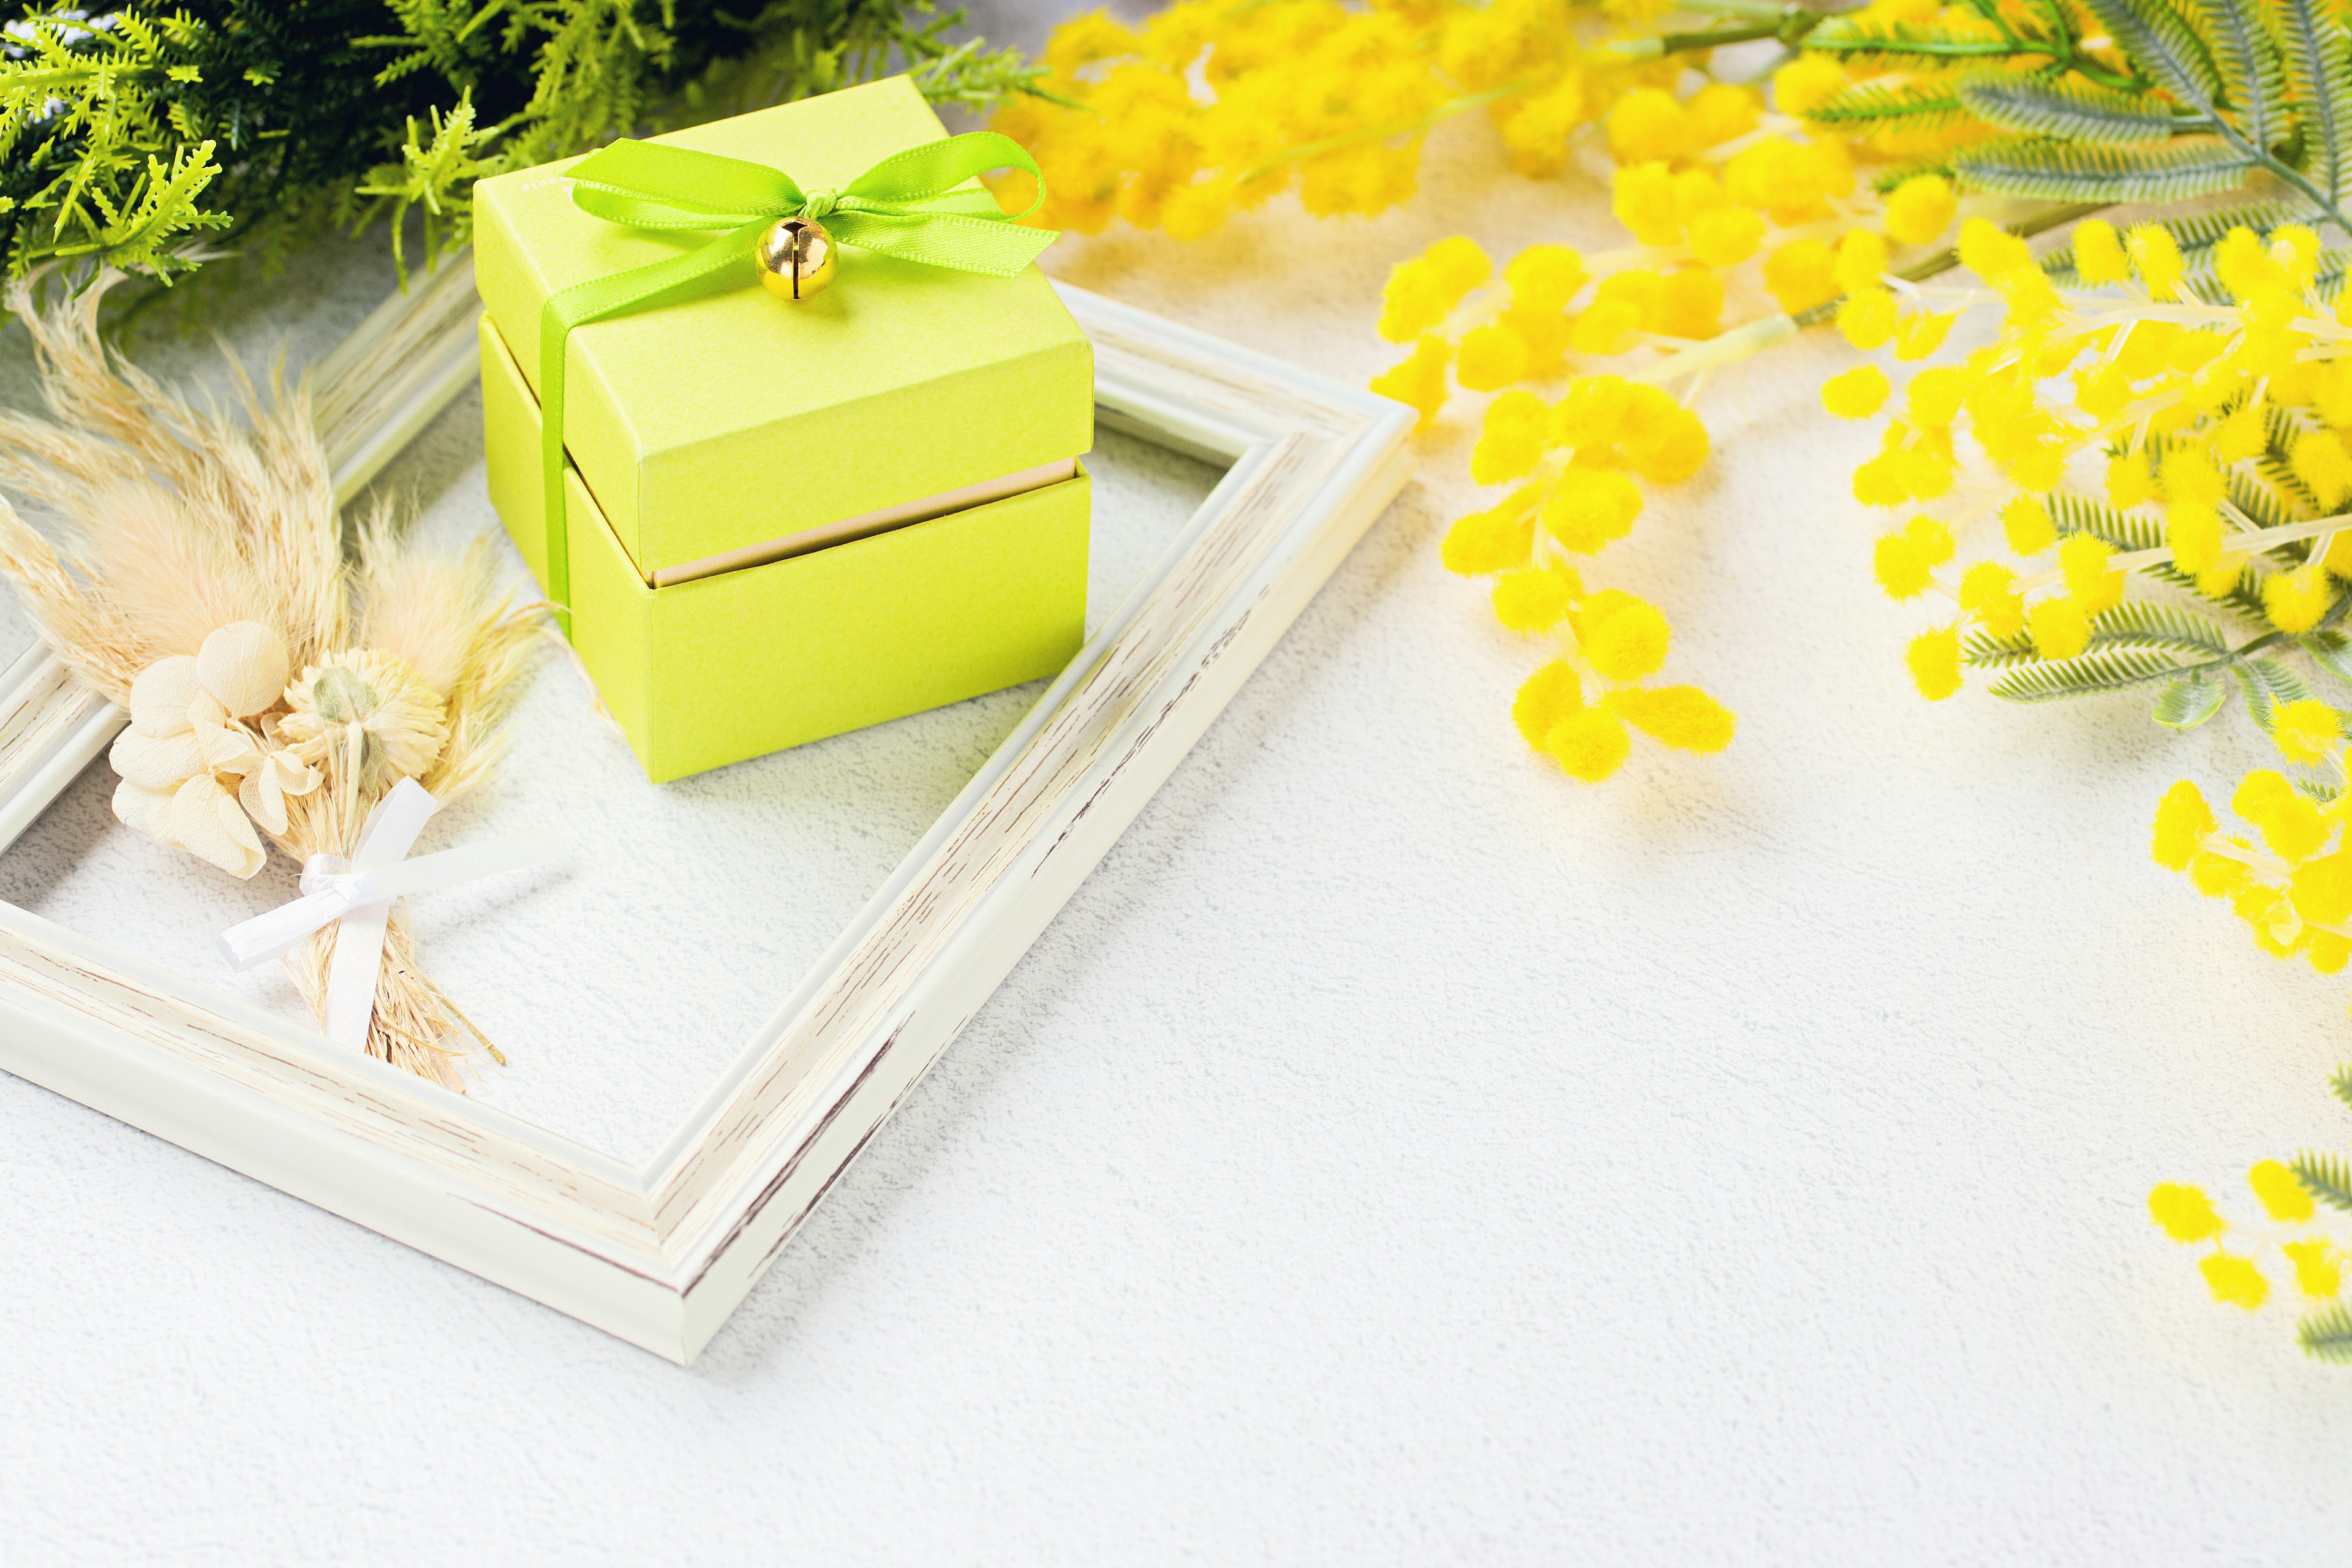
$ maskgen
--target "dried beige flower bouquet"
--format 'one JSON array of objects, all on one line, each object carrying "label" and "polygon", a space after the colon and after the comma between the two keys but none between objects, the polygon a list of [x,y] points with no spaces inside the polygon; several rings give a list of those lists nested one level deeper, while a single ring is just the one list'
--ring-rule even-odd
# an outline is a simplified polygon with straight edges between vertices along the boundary
[{"label": "dried beige flower bouquet", "polygon": [[[267,400],[239,373],[240,410],[200,406],[109,353],[96,331],[106,279],[45,311],[20,283],[5,304],[33,332],[51,419],[0,415],[0,486],[54,516],[63,542],[57,548],[0,498],[0,568],[15,582],[57,654],[87,683],[131,714],[113,750],[116,815],[128,825],[242,879],[257,874],[272,842],[296,860],[350,854],[373,806],[402,779],[414,779],[444,805],[484,781],[497,760],[503,716],[544,629],[541,609],[499,589],[486,538],[460,557],[415,548],[381,506],[346,541],[305,389],[273,384]],[[457,1030],[481,1037],[417,963],[406,919],[394,909],[365,1044],[370,1055],[459,1089]],[[297,984],[320,1016],[338,926],[329,923],[287,955]]]}]

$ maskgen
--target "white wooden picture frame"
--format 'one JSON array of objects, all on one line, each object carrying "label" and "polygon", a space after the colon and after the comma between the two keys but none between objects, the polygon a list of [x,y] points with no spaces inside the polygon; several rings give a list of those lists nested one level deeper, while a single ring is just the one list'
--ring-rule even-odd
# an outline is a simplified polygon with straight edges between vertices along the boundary
[{"label": "white wooden picture frame", "polygon": [[[878,1127],[1014,965],[1404,482],[1412,415],[1402,407],[1071,287],[1061,292],[1094,344],[1101,424],[1227,467],[1222,479],[1147,577],[1088,642],[652,1160],[639,1168],[330,1044],[315,1031],[0,902],[0,1068],[679,1362],[690,1362]],[[458,264],[390,302],[320,369],[320,424],[347,500],[475,374],[471,271]],[[106,747],[123,716],[85,691],[38,645],[0,676],[0,847],[12,840]]]}]

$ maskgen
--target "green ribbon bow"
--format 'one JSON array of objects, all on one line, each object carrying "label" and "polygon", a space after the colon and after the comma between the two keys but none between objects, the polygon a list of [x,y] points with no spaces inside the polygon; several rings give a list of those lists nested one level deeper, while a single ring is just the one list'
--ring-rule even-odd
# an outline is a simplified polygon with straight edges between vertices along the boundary
[{"label": "green ribbon bow", "polygon": [[[559,290],[541,307],[540,342],[547,589],[564,635],[572,634],[564,482],[563,395],[566,342],[574,327],[649,305],[730,269],[740,271],[739,286],[755,281],[754,250],[762,233],[782,218],[821,221],[835,242],[935,267],[1002,278],[1016,276],[1057,237],[1054,231],[1020,226],[1044,201],[1043,172],[1021,145],[997,132],[954,135],[881,160],[839,191],[804,192],[784,173],[769,166],[668,144],[622,140],[586,158],[570,172],[574,205],[597,217],[643,230],[726,230],[698,250]],[[1005,215],[985,192],[953,189],[984,171],[1003,167],[1024,169],[1037,178],[1037,198],[1020,215]]]}]

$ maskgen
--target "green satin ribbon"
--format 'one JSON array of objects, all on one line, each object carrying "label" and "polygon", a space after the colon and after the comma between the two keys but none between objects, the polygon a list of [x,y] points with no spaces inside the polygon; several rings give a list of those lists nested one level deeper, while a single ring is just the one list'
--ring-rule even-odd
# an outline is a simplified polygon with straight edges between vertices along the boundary
[{"label": "green satin ribbon", "polygon": [[[762,233],[782,218],[820,221],[836,243],[944,268],[1004,278],[1015,276],[1056,237],[1055,232],[1020,225],[1045,200],[1042,170],[1019,144],[997,132],[956,135],[910,149],[876,163],[839,191],[803,192],[787,174],[769,166],[667,144],[622,140],[584,159],[570,172],[574,205],[599,218],[643,230],[726,230],[698,250],[559,290],[541,308],[540,338],[547,591],[565,636],[571,636],[570,582],[564,485],[563,396],[566,341],[573,328],[658,301],[733,269],[736,287],[755,281],[754,250]],[[1024,169],[1037,178],[1037,199],[1021,215],[1004,214],[985,192],[953,189],[984,171],[1005,167]]]}]

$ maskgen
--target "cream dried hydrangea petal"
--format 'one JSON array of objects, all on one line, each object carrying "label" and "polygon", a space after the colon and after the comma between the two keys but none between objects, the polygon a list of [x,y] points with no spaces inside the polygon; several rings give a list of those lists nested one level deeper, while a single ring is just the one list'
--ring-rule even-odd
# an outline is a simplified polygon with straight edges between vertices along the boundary
[{"label": "cream dried hydrangea petal", "polygon": [[174,794],[167,812],[171,842],[242,879],[253,877],[267,860],[265,852],[238,800],[208,774],[187,779]]},{"label": "cream dried hydrangea petal", "polygon": [[162,737],[187,731],[191,705],[201,693],[195,658],[180,654],[157,661],[140,672],[133,679],[128,701],[132,729],[144,735]]},{"label": "cream dried hydrangea petal", "polygon": [[289,681],[290,662],[284,640],[266,625],[251,621],[235,623],[214,631],[205,640],[196,658],[198,682],[223,704],[230,715],[241,718],[258,713],[275,704]]},{"label": "cream dried hydrangea petal", "polygon": [[179,733],[163,736],[145,734],[134,728],[122,731],[110,751],[110,762],[121,779],[142,788],[169,792],[194,774],[205,772],[205,761],[194,731],[184,728]]},{"label": "cream dried hydrangea petal", "polygon": [[200,722],[194,727],[193,735],[206,768],[215,773],[249,775],[260,768],[263,756],[253,736],[240,725]]},{"label": "cream dried hydrangea petal", "polygon": [[262,827],[272,834],[284,834],[289,824],[285,798],[309,794],[320,784],[320,773],[284,750],[268,754],[239,784],[238,800],[250,817]]},{"label": "cream dried hydrangea petal", "polygon": [[112,808],[119,820],[136,830],[162,842],[170,843],[170,807],[174,795],[172,788],[148,788],[125,778],[119,783],[112,800]]}]

